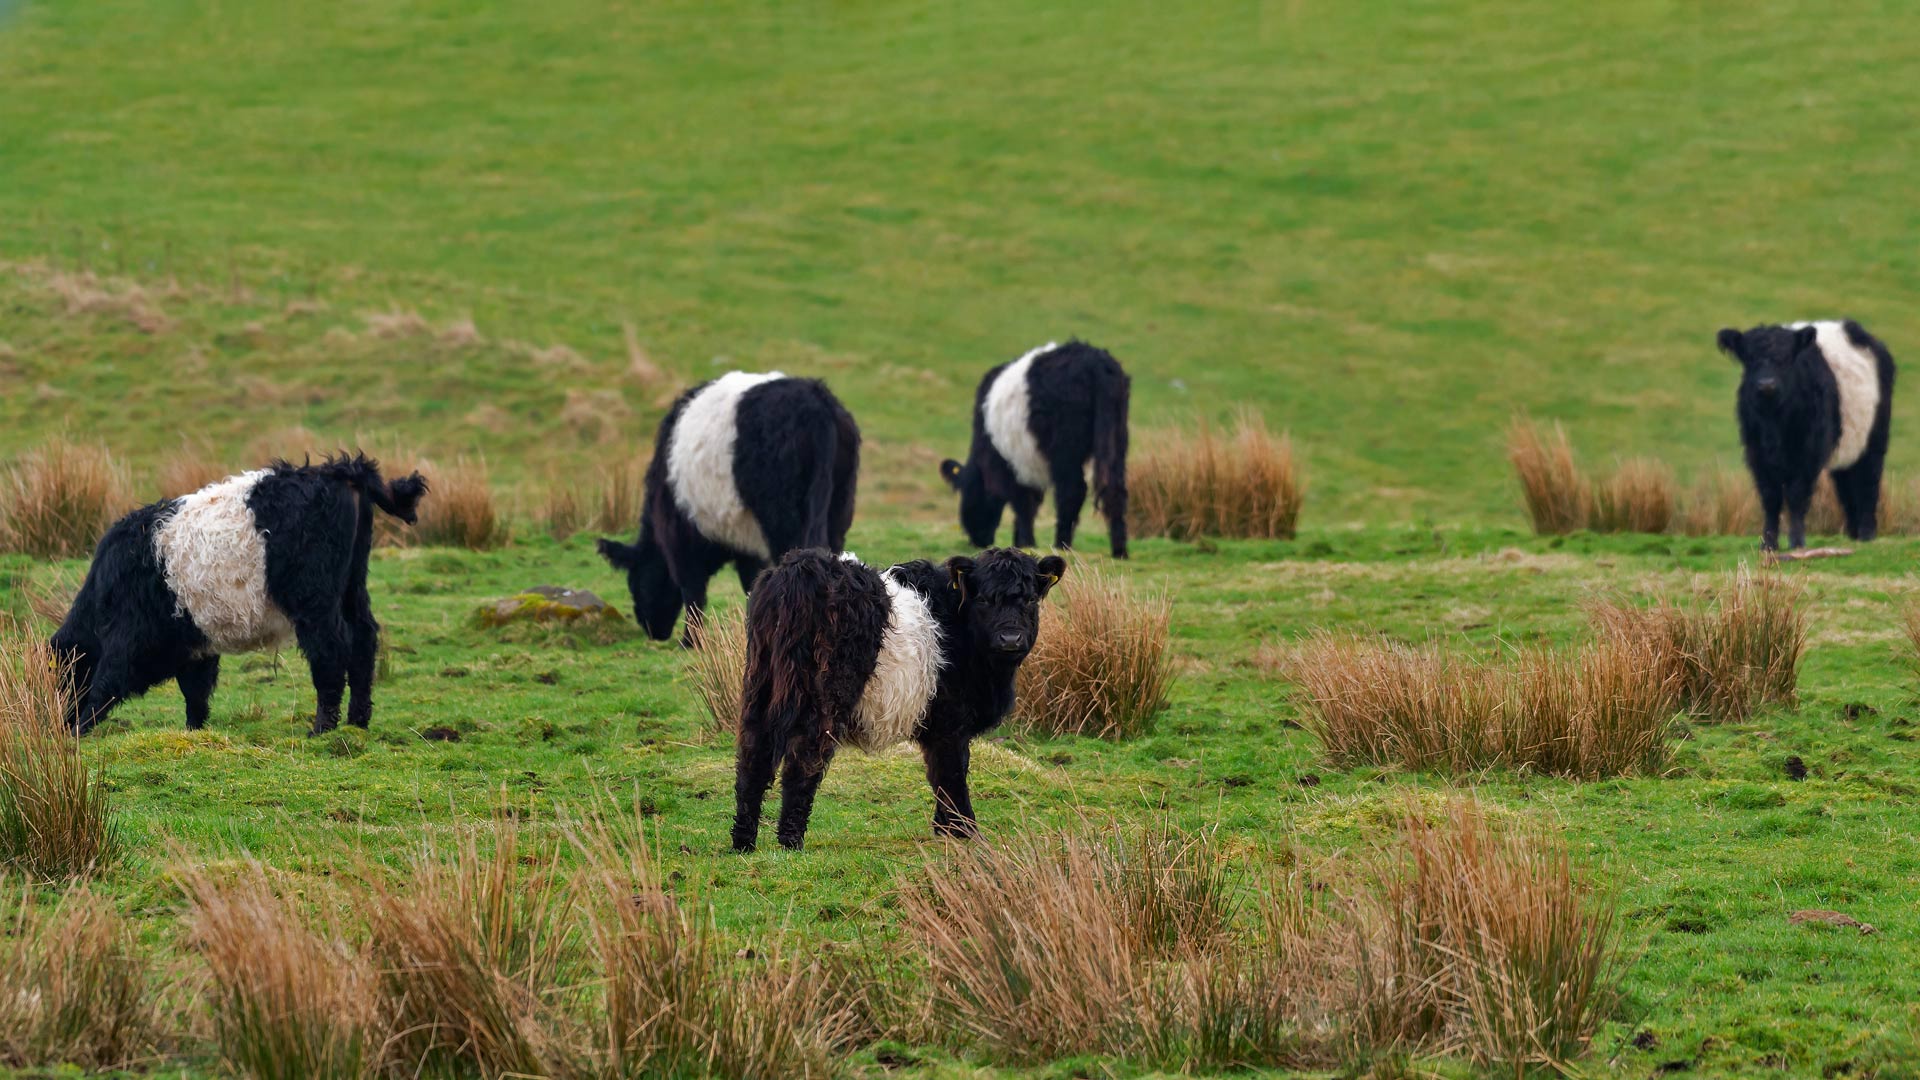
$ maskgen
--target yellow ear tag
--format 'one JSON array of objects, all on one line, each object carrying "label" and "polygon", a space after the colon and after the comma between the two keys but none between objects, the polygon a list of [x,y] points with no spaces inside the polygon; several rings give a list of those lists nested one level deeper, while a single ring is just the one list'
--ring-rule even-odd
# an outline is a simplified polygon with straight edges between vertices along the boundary
[{"label": "yellow ear tag", "polygon": [[1060,575],[1056,574],[1047,574],[1047,581],[1049,588],[1057,584],[1060,579]]}]

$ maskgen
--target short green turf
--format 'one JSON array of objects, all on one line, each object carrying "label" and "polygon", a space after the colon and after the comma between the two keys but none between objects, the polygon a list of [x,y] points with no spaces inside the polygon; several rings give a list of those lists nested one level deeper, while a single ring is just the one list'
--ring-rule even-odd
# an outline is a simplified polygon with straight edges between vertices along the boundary
[{"label": "short green turf", "polygon": [[[1180,682],[1150,735],[1125,743],[997,737],[976,756],[978,803],[988,833],[1102,817],[1221,826],[1248,867],[1288,843],[1328,855],[1382,841],[1399,799],[1469,787],[1514,818],[1560,829],[1596,878],[1618,890],[1637,964],[1586,1068],[1621,1075],[1911,1076],[1920,1051],[1915,677],[1895,626],[1920,543],[1885,540],[1848,559],[1803,565],[1815,633],[1798,703],[1739,725],[1688,724],[1668,775],[1584,784],[1495,772],[1468,781],[1326,765],[1253,650],[1327,626],[1460,644],[1580,639],[1582,599],[1606,591],[1680,590],[1753,557],[1752,541],[1525,536],[1502,450],[1515,411],[1563,421],[1590,462],[1650,453],[1685,471],[1738,460],[1731,365],[1711,347],[1720,325],[1855,316],[1905,356],[1920,342],[1920,204],[1911,197],[1913,9],[1890,2],[1516,4],[1288,0],[1200,5],[668,4],[256,3],[0,0],[0,456],[60,431],[108,443],[133,466],[143,498],[162,457],[191,439],[235,465],[285,427],[485,459],[522,517],[547,482],[638,451],[674,387],[735,366],[825,375],[861,421],[868,440],[854,547],[872,562],[954,552],[961,542],[934,466],[964,448],[972,387],[985,367],[1070,333],[1112,348],[1134,374],[1136,431],[1254,409],[1296,437],[1312,488],[1296,542],[1139,543],[1127,579],[1172,594]],[[359,851],[388,862],[504,803],[539,829],[600,797],[647,814],[671,864],[736,934],[889,941],[898,928],[882,898],[929,844],[925,785],[912,755],[843,756],[826,782],[806,854],[728,855],[730,747],[707,732],[676,651],[635,632],[481,631],[468,620],[476,605],[538,583],[591,587],[628,606],[585,535],[559,545],[526,526],[504,551],[381,550],[372,577],[390,652],[372,732],[303,739],[311,695],[298,655],[229,659],[207,732],[183,733],[178,694],[156,690],[84,744],[115,788],[131,842],[103,885],[164,950],[178,945],[168,860],[260,854],[299,881]],[[140,285],[152,321],[74,301],[76,274]],[[82,569],[0,557],[0,605],[21,614],[20,584]],[[1789,911],[1838,908],[1879,928],[1874,936],[1787,926]],[[369,315],[418,311],[427,331],[384,337]],[[665,377],[632,373],[625,327]],[[951,1055],[916,1049],[936,1071],[974,1075]],[[1895,434],[1893,469],[1920,467],[1920,453]],[[1046,1076],[1127,1067],[1064,1062]],[[482,340],[446,329],[470,315]]]}]

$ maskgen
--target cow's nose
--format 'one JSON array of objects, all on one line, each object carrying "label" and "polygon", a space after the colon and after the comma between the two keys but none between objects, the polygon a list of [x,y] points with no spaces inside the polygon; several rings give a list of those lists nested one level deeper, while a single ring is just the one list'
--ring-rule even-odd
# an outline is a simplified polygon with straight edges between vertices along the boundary
[{"label": "cow's nose", "polygon": [[1772,396],[1776,395],[1779,389],[1779,384],[1777,380],[1773,379],[1763,379],[1758,382],[1757,387],[1758,391],[1763,395],[1768,396]]},{"label": "cow's nose", "polygon": [[1017,632],[1001,632],[994,637],[994,647],[1000,651],[1010,652],[1023,650],[1026,646],[1024,635]]}]

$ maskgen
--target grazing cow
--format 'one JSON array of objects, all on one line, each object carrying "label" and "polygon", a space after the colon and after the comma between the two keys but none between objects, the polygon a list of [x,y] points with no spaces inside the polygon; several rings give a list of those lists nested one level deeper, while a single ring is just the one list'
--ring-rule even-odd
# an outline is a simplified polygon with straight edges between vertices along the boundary
[{"label": "grazing cow", "polygon": [[1754,327],[1744,332],[1722,328],[1717,337],[1719,347],[1744,367],[1736,407],[1746,456],[1763,508],[1763,548],[1774,551],[1778,547],[1779,517],[1784,504],[1789,516],[1789,546],[1797,549],[1805,544],[1805,516],[1822,470],[1830,473],[1850,538],[1865,541],[1875,538],[1882,471],[1888,446],[1895,365],[1887,347],[1851,320]]},{"label": "grazing cow", "polygon": [[691,622],[705,606],[708,582],[729,560],[735,563],[743,590],[750,591],[759,572],[788,551],[806,546],[842,551],[854,512],[861,435],[855,421],[821,381],[770,374],[732,372],[689,390],[678,399],[658,429],[654,456],[647,472],[637,543],[630,545],[602,538],[597,549],[614,568],[626,571],[636,619],[654,640],[667,640],[684,605],[690,620],[683,644],[691,642]]},{"label": "grazing cow", "polygon": [[118,704],[171,678],[184,695],[188,729],[204,726],[223,655],[276,648],[293,639],[307,658],[318,699],[311,734],[337,727],[344,688],[352,688],[347,721],[364,729],[370,721],[379,630],[365,586],[375,507],[410,524],[428,484],[417,472],[388,485],[374,461],[358,454],[295,466],[282,461],[134,511],[111,526],[98,544],[86,578],[51,645],[71,667],[68,723],[84,734]]},{"label": "grazing cow", "polygon": [[1066,571],[1058,555],[1038,559],[1014,549],[989,549],[972,558],[909,562],[878,573],[849,554],[836,558],[821,550],[796,550],[762,577],[748,604],[746,669],[737,737],[735,851],[752,851],[756,845],[763,799],[779,764],[783,799],[776,833],[783,847],[801,848],[817,788],[838,745],[849,742],[871,753],[910,739],[920,744],[935,802],[933,829],[938,835],[971,836],[977,829],[968,789],[970,741],[1000,723],[1014,705],[1016,673],[1037,639],[1041,600]]},{"label": "grazing cow", "polygon": [[1015,547],[1035,547],[1034,520],[1049,485],[1057,489],[1056,548],[1069,549],[1088,490],[1084,468],[1092,460],[1096,506],[1108,520],[1112,557],[1127,557],[1126,465],[1130,379],[1108,352],[1077,340],[1061,345],[1050,343],[989,371],[977,387],[972,444],[966,464],[948,458],[940,466],[941,475],[960,495],[959,520],[974,546],[984,548],[993,545],[1004,507],[1013,506]]}]

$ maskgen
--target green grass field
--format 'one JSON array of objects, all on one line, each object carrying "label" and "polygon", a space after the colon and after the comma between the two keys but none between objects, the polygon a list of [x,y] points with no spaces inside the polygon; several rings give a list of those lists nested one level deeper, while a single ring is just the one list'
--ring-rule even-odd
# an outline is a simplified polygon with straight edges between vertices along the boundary
[{"label": "green grass field", "polygon": [[[1405,794],[1470,788],[1511,818],[1554,827],[1620,900],[1634,951],[1628,998],[1581,1067],[1596,1075],[1920,1075],[1920,812],[1919,701],[1896,623],[1920,543],[1886,540],[1848,559],[1801,566],[1814,632],[1799,703],[1739,725],[1690,724],[1667,776],[1582,784],[1496,772],[1465,780],[1327,765],[1253,650],[1325,626],[1473,645],[1579,638],[1582,599],[1606,591],[1677,590],[1754,557],[1751,539],[1527,537],[1502,448],[1514,412],[1564,421],[1589,462],[1653,453],[1683,471],[1738,460],[1733,367],[1712,348],[1717,327],[1812,317],[1857,317],[1905,358],[1920,341],[1911,69],[1920,14],[1897,3],[1243,3],[1177,6],[597,4],[341,3],[314,5],[28,0],[0,10],[0,458],[58,432],[107,443],[145,478],[187,439],[234,463],[297,424],[333,439],[483,456],[517,507],[531,508],[549,477],[643,450],[671,388],[735,366],[825,375],[862,423],[868,443],[853,548],[873,562],[955,552],[963,542],[933,468],[965,447],[971,391],[983,368],[1070,333],[1108,347],[1133,371],[1135,432],[1255,409],[1295,436],[1312,488],[1295,542],[1141,543],[1125,577],[1172,595],[1180,681],[1150,735],[1127,742],[999,737],[976,753],[978,804],[988,833],[1095,817],[1219,826],[1243,855],[1280,840],[1326,855],[1381,843]],[[501,551],[381,550],[372,586],[392,657],[371,734],[301,739],[312,696],[298,655],[229,661],[209,731],[182,733],[178,693],[157,690],[86,742],[117,795],[132,844],[103,886],[158,950],[180,948],[168,859],[257,853],[299,881],[356,849],[387,861],[505,799],[536,824],[607,791],[643,801],[675,869],[707,892],[729,933],[887,942],[899,931],[884,895],[927,843],[927,794],[916,757],[844,755],[825,783],[806,854],[725,855],[732,750],[706,733],[680,654],[625,627],[598,636],[477,630],[467,617],[482,601],[546,581],[626,596],[583,536],[561,545],[525,529]],[[83,569],[0,555],[0,610],[24,616],[21,586]],[[1839,908],[1880,928],[1873,937],[1786,925],[1790,910]],[[1014,1075],[924,1047],[914,1054],[940,1076]],[[1079,1061],[1033,1075],[1136,1075],[1135,1065]],[[206,1053],[164,1062],[164,1075],[213,1075]],[[393,331],[370,314],[419,312],[426,329]],[[664,379],[633,373],[627,327]],[[1920,469],[1920,450],[1896,438],[1893,469]],[[421,740],[431,725],[462,731],[458,744]]]}]

